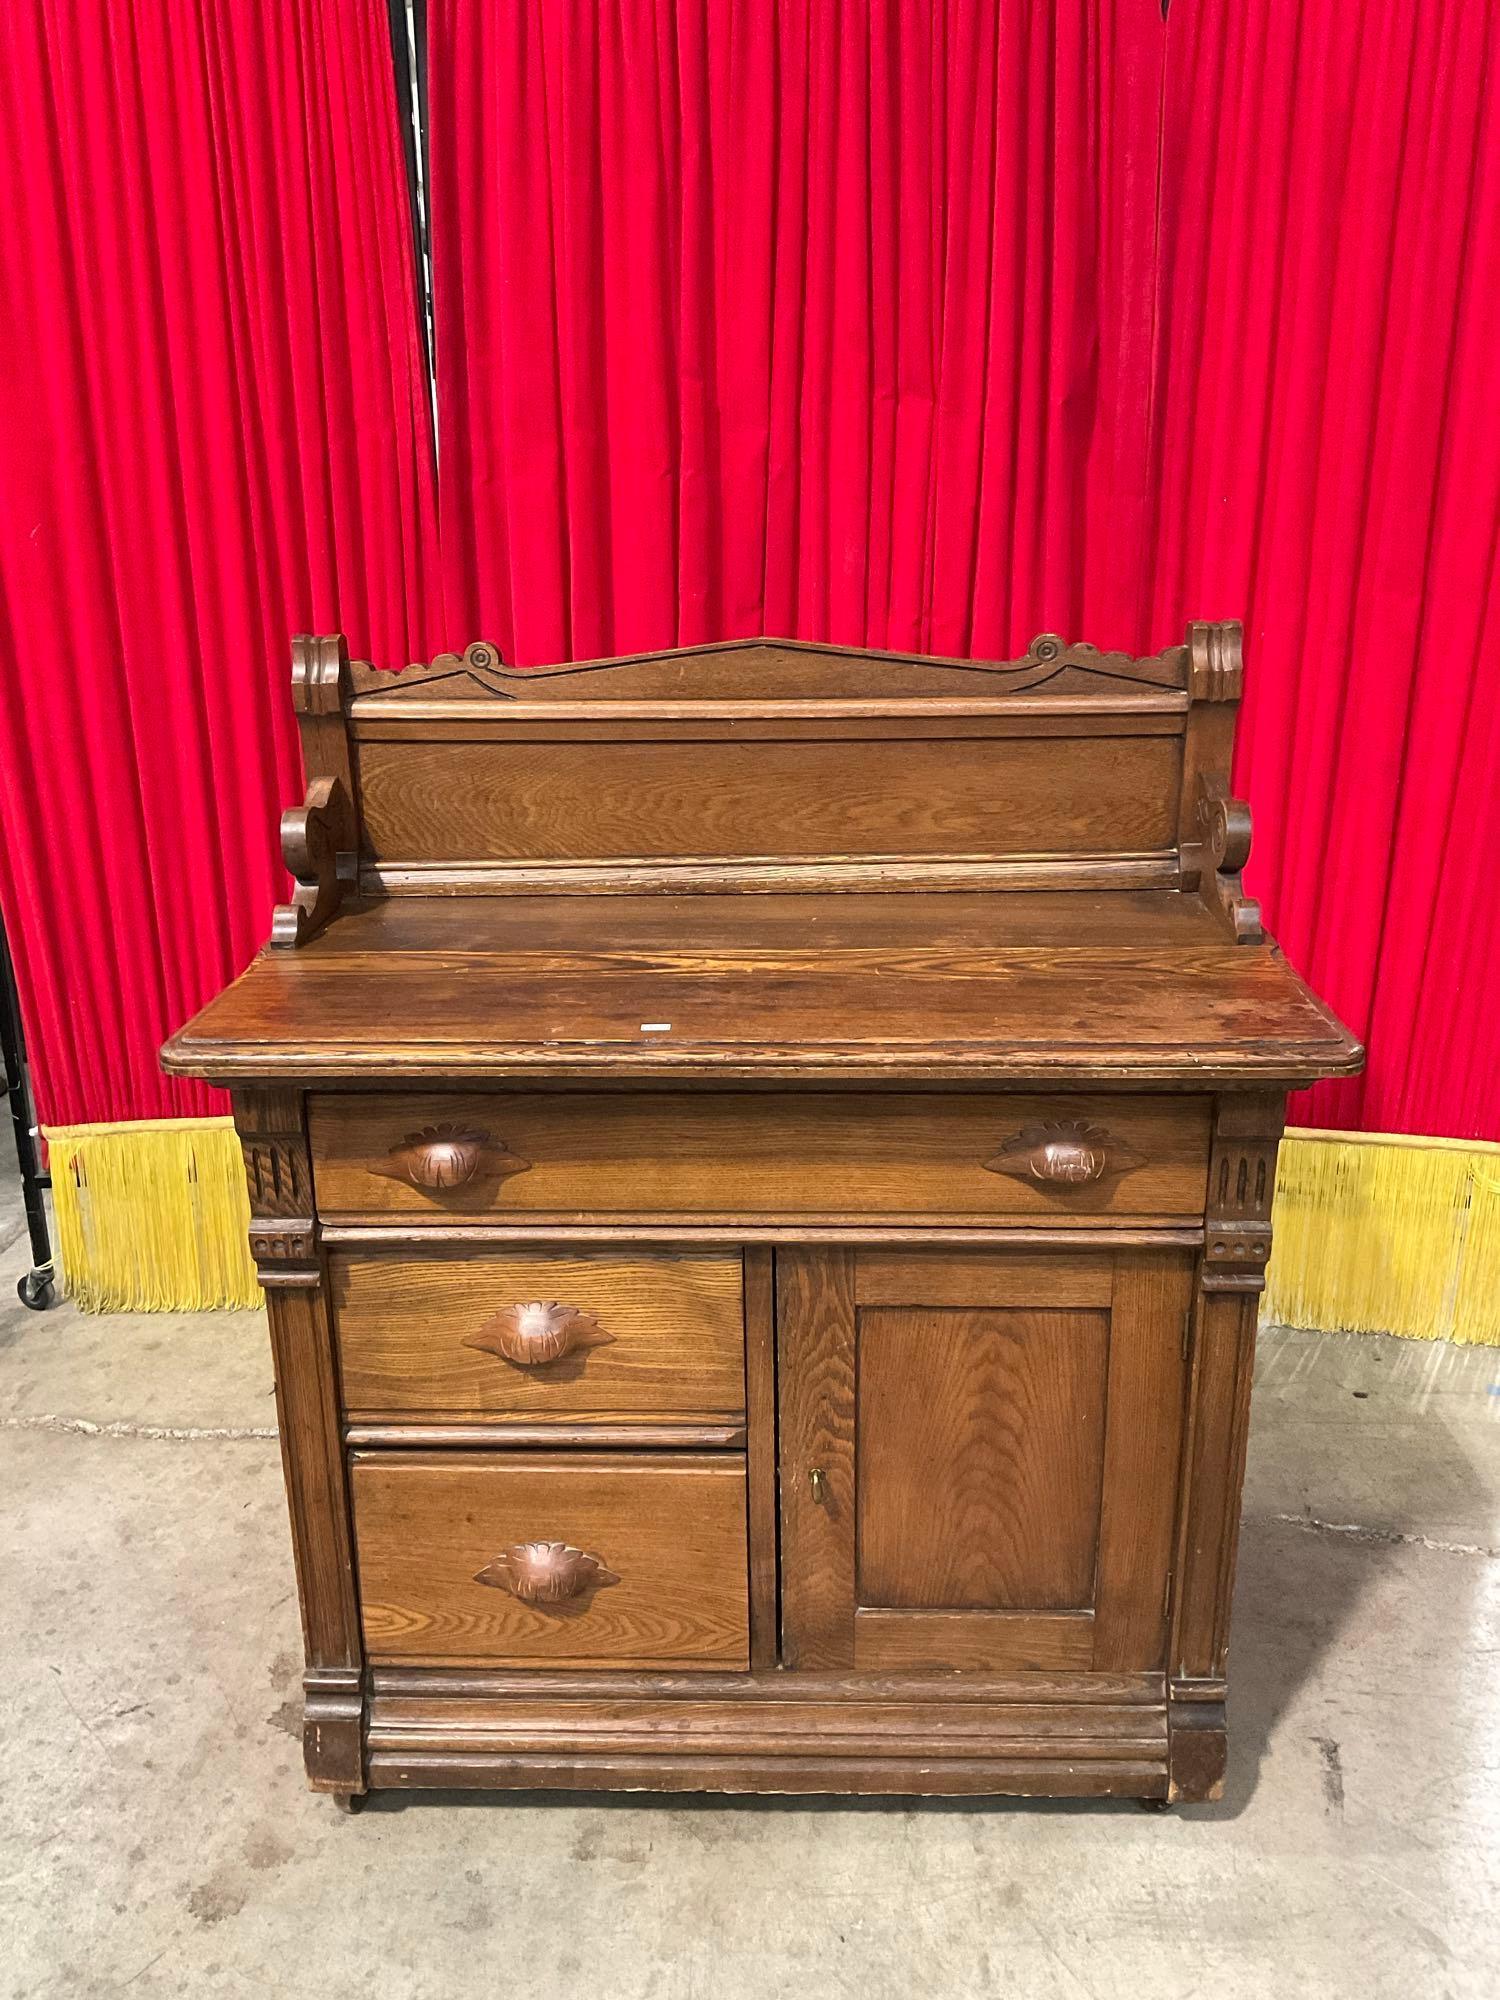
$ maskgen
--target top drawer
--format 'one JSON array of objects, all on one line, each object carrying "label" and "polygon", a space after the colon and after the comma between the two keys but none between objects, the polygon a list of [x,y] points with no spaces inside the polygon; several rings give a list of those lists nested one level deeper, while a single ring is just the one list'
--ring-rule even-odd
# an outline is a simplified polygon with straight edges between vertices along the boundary
[{"label": "top drawer", "polygon": [[1061,1222],[1111,1216],[1146,1218],[1203,1214],[1209,1139],[1208,1098],[910,1093],[654,1091],[317,1096],[310,1103],[310,1126],[318,1207],[325,1216],[426,1218],[539,1215],[709,1221],[802,1216]]}]

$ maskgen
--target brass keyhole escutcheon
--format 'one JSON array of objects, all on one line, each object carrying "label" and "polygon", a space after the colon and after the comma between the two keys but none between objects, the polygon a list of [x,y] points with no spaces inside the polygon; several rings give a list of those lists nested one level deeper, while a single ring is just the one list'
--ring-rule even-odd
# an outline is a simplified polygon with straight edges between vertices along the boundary
[{"label": "brass keyhole escutcheon", "polygon": [[812,1498],[815,1504],[825,1504],[827,1492],[826,1476],[822,1467],[815,1467],[810,1470],[809,1481]]}]

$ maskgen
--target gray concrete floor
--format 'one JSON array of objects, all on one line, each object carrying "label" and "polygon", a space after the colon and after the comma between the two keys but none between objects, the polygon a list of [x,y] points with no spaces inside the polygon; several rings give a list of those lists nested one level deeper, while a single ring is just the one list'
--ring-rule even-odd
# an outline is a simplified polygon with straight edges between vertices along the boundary
[{"label": "gray concrete floor", "polygon": [[1496,1675],[1500,1465],[1500,1352],[1271,1331],[1262,1340],[1237,1609],[1229,1792],[1223,1804],[1158,1816],[1116,1804],[861,1804],[384,1796],[352,1820],[303,1792],[298,1762],[298,1639],[264,1328],[259,1314],[94,1318],[19,1308],[13,1282],[28,1261],[9,1182],[0,1180],[0,1512],[5,1538],[0,1679],[0,1994],[149,1995],[607,1996],[607,2000],[1006,1995],[1011,2000],[1490,1997],[1500,1993],[1500,1731]]}]

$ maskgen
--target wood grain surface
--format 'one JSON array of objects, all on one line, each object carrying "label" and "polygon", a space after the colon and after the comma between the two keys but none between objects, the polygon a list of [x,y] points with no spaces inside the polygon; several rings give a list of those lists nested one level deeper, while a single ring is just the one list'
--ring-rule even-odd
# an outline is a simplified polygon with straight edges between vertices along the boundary
[{"label": "wood grain surface", "polygon": [[858,1318],[858,1596],[861,1606],[1009,1610],[1088,1607],[1092,1601],[1101,1481],[1109,1315],[1095,1311],[861,1308]]},{"label": "wood grain surface", "polygon": [[[703,1665],[744,1669],[749,1665],[745,1477],[743,1457],[655,1454],[420,1454],[360,1452],[354,1455],[351,1482],[366,1650],[371,1661],[608,1666],[666,1670]],[[474,1579],[507,1546],[530,1541],[563,1541],[598,1558],[620,1580],[560,1606],[532,1605]]]},{"label": "wood grain surface", "polygon": [[[741,1259],[734,1251],[701,1249],[688,1254],[669,1250],[501,1249],[473,1253],[421,1254],[339,1253],[330,1260],[330,1285],[335,1311],[345,1409],[355,1419],[450,1416],[457,1419],[507,1414],[525,1418],[597,1415],[742,1419],[745,1402]],[[541,1366],[519,1366],[470,1343],[497,1311],[516,1302],[554,1300],[592,1315],[611,1341]]]},{"label": "wood grain surface", "polygon": [[1136,1085],[1156,1080],[1199,1094],[1216,1080],[1293,1082],[1359,1067],[1360,1049],[1270,947],[1227,943],[1196,899],[1178,893],[972,894],[420,896],[351,908],[305,948],[267,953],[167,1045],[162,1060],[171,1071],[201,1075],[389,1080],[527,1073],[568,1078],[856,1078],[1066,1083],[1079,1078]]},{"label": "wood grain surface", "polygon": [[865,741],[699,741],[364,742],[359,753],[365,852],[375,861],[669,856],[973,855],[1166,851],[1175,839],[1180,739],[1107,734],[1096,736],[1068,740],[1068,782],[1060,784],[1057,745],[1049,739],[895,738]]},{"label": "wood grain surface", "polygon": [[[411,1096],[317,1096],[309,1115],[319,1200],[324,1215],[460,1216],[541,1211],[606,1216],[610,1211],[795,1215],[846,1212],[1021,1218],[1063,1223],[1109,1215],[1160,1217],[1202,1213],[1207,1168],[1209,1107],[1207,1098],[1054,1098],[974,1092],[959,1097],[903,1093],[829,1095],[815,1091],[613,1093],[608,1098],[558,1092]],[[989,1172],[986,1163],[1015,1130],[1046,1115],[1089,1119],[1106,1112],[1113,1128],[1133,1147],[1141,1165],[1100,1183],[1060,1188]],[[475,1178],[449,1190],[422,1190],[384,1170],[404,1139],[444,1117],[487,1132],[499,1149],[528,1161],[528,1170]]]}]

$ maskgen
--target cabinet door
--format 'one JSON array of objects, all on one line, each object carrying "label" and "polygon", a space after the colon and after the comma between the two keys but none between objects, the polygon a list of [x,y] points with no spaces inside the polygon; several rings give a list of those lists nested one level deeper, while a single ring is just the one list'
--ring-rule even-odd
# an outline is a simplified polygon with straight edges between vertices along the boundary
[{"label": "cabinet door", "polygon": [[1148,1250],[1038,1254],[953,1250],[797,1248],[777,1251],[782,1539],[782,1639],[786,1665],[887,1673],[959,1670],[1143,1671],[1162,1665],[1182,1418],[1185,1332],[1194,1269],[1189,1253]]}]

